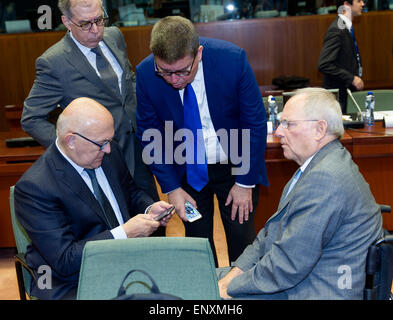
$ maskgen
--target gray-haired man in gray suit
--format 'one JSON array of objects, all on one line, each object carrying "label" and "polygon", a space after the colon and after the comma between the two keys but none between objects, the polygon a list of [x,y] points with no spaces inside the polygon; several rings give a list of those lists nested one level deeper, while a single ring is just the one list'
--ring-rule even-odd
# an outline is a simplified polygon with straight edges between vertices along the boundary
[{"label": "gray-haired man in gray suit", "polygon": [[270,218],[253,243],[247,247],[229,272],[219,280],[220,295],[224,298],[277,299],[361,299],[365,280],[365,261],[368,247],[382,234],[382,220],[379,206],[376,203],[368,185],[360,173],[350,154],[342,145],[339,140],[344,131],[340,106],[331,93],[319,88],[309,88],[300,90],[287,102],[281,116],[281,123],[275,134],[280,139],[285,157],[299,164],[299,169],[285,187],[276,213]]},{"label": "gray-haired man in gray suit", "polygon": [[[95,100],[106,107],[111,113],[114,119],[115,133],[114,139],[118,142],[124,154],[128,168],[137,185],[150,195],[155,200],[159,200],[153,177],[147,166],[142,163],[141,152],[141,147],[135,137],[136,127],[135,115],[136,111],[135,77],[128,59],[126,45],[120,30],[115,27],[103,27],[107,18],[103,8],[102,0],[59,0],[59,8],[62,13],[62,21],[69,31],[60,41],[51,47],[36,60],[36,78],[29,95],[25,101],[21,122],[22,128],[46,148],[56,140],[55,126],[48,121],[48,114],[59,105],[63,109],[73,100],[80,97],[88,97]],[[88,137],[94,141],[96,137]]]}]

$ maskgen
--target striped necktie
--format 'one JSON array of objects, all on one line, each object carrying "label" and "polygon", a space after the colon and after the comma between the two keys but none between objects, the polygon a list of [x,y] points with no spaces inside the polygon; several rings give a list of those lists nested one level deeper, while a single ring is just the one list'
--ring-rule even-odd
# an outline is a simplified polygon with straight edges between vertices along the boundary
[{"label": "striped necktie", "polygon": [[100,47],[98,45],[96,48],[92,48],[91,51],[96,54],[96,62],[97,68],[104,83],[108,85],[116,95],[120,96],[119,84],[118,83],[118,78],[115,72],[112,67],[108,61],[105,57]]}]

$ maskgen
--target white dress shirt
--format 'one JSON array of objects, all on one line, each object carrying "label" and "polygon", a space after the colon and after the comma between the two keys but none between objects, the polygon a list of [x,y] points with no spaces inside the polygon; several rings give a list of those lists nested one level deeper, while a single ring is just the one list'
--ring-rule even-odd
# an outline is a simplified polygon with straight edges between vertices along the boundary
[{"label": "white dress shirt", "polygon": [[[95,169],[97,180],[101,188],[110,202],[119,224],[119,226],[111,230],[110,231],[115,239],[126,239],[127,237],[122,225],[124,221],[122,216],[116,199],[111,188],[103,170],[101,167]],[[94,195],[93,187],[90,178],[85,170],[70,159],[60,148],[58,144],[58,139],[56,139],[56,146],[59,151],[63,156],[75,169],[82,178],[90,190]]]}]

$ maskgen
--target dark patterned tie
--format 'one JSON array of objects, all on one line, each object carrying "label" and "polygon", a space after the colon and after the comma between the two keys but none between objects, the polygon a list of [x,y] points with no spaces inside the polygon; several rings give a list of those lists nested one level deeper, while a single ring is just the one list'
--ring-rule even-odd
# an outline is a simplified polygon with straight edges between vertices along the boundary
[{"label": "dark patterned tie", "polygon": [[111,229],[116,227],[120,224],[119,223],[116,217],[113,209],[108,199],[99,184],[96,176],[95,169],[83,169],[86,171],[90,178],[92,183],[94,194],[102,209],[109,225]]},{"label": "dark patterned tie", "polygon": [[115,93],[115,94],[120,96],[119,84],[118,83],[118,78],[115,72],[110,64],[105,57],[100,47],[98,46],[95,48],[91,49],[92,52],[96,54],[96,62],[97,68],[101,76],[101,78]]},{"label": "dark patterned tie", "polygon": [[355,49],[356,57],[358,63],[359,69],[359,77],[362,77],[362,64],[360,56],[360,54],[357,43],[355,36],[353,27],[351,27],[350,30],[351,36],[353,40]]},{"label": "dark patterned tie", "polygon": [[[195,93],[190,83],[185,87],[183,99],[184,113],[184,128],[192,131],[194,139],[193,143],[191,143],[186,139],[185,143],[186,149],[186,169],[187,181],[189,185],[199,192],[209,181],[205,149],[201,122],[198,105]],[[193,160],[189,155],[193,153]]]}]

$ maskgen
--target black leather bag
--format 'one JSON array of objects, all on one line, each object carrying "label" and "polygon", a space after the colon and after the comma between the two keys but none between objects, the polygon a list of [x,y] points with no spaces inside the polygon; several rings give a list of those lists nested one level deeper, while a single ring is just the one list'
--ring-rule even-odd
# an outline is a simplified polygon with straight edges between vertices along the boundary
[{"label": "black leather bag", "polygon": [[[139,269],[135,269],[128,272],[124,278],[121,284],[116,297],[111,300],[182,300],[181,298],[173,295],[160,292],[160,291],[157,285],[150,275],[146,272]],[[135,272],[140,272],[144,274],[151,281],[152,285],[150,289],[151,293],[141,293],[127,294],[126,289],[125,282],[130,274]]]},{"label": "black leather bag", "polygon": [[297,89],[304,88],[309,86],[309,79],[307,78],[302,77],[298,76],[281,76],[272,80],[272,84],[277,86],[279,89],[286,90],[292,90]]}]

